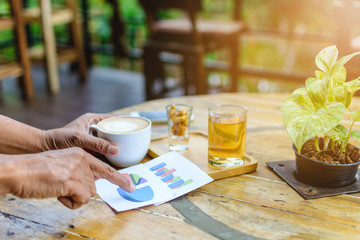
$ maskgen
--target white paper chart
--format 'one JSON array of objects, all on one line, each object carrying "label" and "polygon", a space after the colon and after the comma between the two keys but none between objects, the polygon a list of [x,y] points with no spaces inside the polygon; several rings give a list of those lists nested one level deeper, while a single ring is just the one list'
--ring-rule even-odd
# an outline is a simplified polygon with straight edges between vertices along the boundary
[{"label": "white paper chart", "polygon": [[144,164],[140,164],[124,169],[118,171],[132,182],[133,182],[136,188],[134,192],[128,193],[117,186],[104,179],[96,180],[96,186],[98,195],[113,208],[117,211],[123,211],[153,204],[160,204],[171,200],[195,189],[214,180],[210,177],[189,160],[177,152],[169,152]]}]

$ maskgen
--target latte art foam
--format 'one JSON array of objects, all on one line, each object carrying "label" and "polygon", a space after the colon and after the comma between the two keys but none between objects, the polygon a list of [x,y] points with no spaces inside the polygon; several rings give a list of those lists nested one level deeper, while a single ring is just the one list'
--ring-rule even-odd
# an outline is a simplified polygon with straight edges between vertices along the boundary
[{"label": "latte art foam", "polygon": [[101,130],[112,133],[125,133],[134,132],[145,128],[150,124],[145,120],[140,118],[132,117],[116,117],[118,118],[113,118],[107,119],[102,121],[98,126]]}]

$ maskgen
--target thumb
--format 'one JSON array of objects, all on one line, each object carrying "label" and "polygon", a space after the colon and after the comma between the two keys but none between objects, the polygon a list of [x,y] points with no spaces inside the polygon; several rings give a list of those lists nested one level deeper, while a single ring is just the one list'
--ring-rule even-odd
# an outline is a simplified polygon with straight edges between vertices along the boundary
[{"label": "thumb", "polygon": [[112,143],[104,139],[86,134],[82,139],[81,143],[81,146],[78,146],[84,148],[100,153],[106,155],[113,155],[117,153],[118,151],[118,146],[114,143]]}]

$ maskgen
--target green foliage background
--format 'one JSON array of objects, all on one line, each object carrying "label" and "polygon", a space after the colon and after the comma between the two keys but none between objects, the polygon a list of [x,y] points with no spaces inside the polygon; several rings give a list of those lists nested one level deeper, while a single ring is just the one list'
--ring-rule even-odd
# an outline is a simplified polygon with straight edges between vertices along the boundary
[{"label": "green foliage background", "polygon": [[[334,34],[334,22],[332,16],[332,0],[323,0],[319,1],[309,0],[243,0],[243,6],[242,15],[249,28],[260,28],[296,31],[300,28],[308,34]],[[299,42],[274,36],[265,37],[249,36],[242,40],[241,64],[248,65],[262,66],[272,69],[278,69],[291,72],[306,73],[311,73],[315,67],[313,60],[318,51],[330,43],[304,41]],[[121,14],[126,28],[125,44],[128,49],[140,49],[147,36],[144,13],[136,0],[119,1]],[[89,24],[93,46],[102,46],[111,44],[111,27],[109,23],[112,12],[111,6],[104,0],[88,0],[90,20]],[[230,19],[232,15],[232,0],[203,0],[204,10],[200,15],[205,18],[218,19]],[[243,86],[244,91],[290,91],[298,86],[295,84],[283,84],[270,82],[266,79],[251,77],[246,77],[246,82]],[[93,57],[96,65],[114,67],[141,72],[141,61],[135,60],[118,60],[111,54],[95,53]],[[12,47],[4,47],[12,38],[11,32],[0,32],[0,54],[9,57],[14,55]],[[64,26],[57,26],[56,31],[57,38],[61,42],[66,42],[68,38]],[[36,41],[32,44],[40,44],[40,27],[32,24],[30,31]],[[228,74],[214,73],[209,77],[214,81],[228,81]],[[207,59],[227,59],[228,53],[224,52],[208,55]],[[5,15],[9,12],[5,1],[0,1],[0,15]],[[162,17],[174,17],[180,14],[176,11],[166,12]],[[57,6],[61,6],[65,0],[54,0],[51,2]],[[291,60],[291,54],[295,55],[296,61],[289,67],[289,57]],[[37,0],[28,0],[28,6],[37,5]],[[176,70],[170,71],[178,74]],[[81,2],[77,1],[79,6]]]}]

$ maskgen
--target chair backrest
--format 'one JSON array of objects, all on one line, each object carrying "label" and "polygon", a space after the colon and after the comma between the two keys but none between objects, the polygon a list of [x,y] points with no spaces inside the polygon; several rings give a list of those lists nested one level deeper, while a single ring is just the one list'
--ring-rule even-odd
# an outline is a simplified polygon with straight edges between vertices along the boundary
[{"label": "chair backrest", "polygon": [[[197,20],[196,13],[203,9],[202,4],[202,0],[139,0],[140,3],[144,10],[146,14],[146,21],[149,28],[150,34],[150,39],[153,35],[154,37],[157,12],[160,10],[173,9],[178,9],[184,12],[187,19],[191,25],[191,30],[189,33],[189,39],[192,39],[193,42],[199,44],[201,43],[201,35],[200,35],[196,24]],[[241,14],[242,0],[233,0],[233,21],[241,21]]]},{"label": "chair backrest", "polygon": [[173,8],[174,9],[178,9],[186,11],[191,10],[197,11],[201,11],[202,9],[202,4],[201,0],[140,0],[140,2],[144,9],[147,9],[151,11],[156,11],[160,9],[169,9]]},{"label": "chair backrest", "polygon": [[[185,11],[189,11],[198,12],[203,10],[202,1],[203,0],[139,0],[144,9],[149,9],[150,11],[154,11],[154,12],[160,9],[179,9]],[[237,21],[241,20],[242,2],[242,0],[233,0],[233,20]]]},{"label": "chair backrest", "polygon": [[156,15],[159,10],[170,9],[179,9],[183,11],[186,15],[191,24],[191,35],[196,43],[201,43],[200,37],[196,25],[196,13],[202,9],[202,4],[201,0],[139,0],[139,1],[143,8],[146,14],[146,20],[150,31],[150,35],[154,35],[154,31],[153,31],[156,18]]}]

